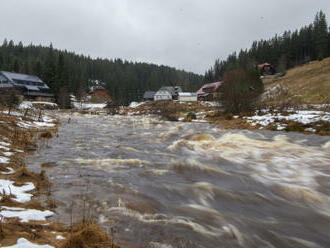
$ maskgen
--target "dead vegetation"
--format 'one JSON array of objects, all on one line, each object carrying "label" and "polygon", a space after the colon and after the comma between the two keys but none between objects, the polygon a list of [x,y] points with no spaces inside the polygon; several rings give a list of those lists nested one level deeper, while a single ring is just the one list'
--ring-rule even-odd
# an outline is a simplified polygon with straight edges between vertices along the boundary
[{"label": "dead vegetation", "polygon": [[265,86],[266,92],[269,92],[266,102],[277,105],[283,101],[289,101],[293,104],[319,104],[330,103],[330,58],[327,58],[321,61],[313,61],[304,65],[296,67],[287,71],[286,75],[278,78],[274,77],[268,77],[263,80]]},{"label": "dead vegetation", "polygon": [[97,224],[93,223],[79,223],[81,224],[76,224],[71,227],[71,233],[67,240],[59,247],[62,248],[115,248],[119,248],[119,246],[115,245],[110,237],[102,230],[100,228]]}]

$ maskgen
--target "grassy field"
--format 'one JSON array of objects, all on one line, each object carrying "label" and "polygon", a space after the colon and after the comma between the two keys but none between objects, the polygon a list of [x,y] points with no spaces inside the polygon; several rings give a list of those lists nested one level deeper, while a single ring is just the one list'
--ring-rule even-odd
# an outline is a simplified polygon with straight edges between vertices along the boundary
[{"label": "grassy field", "polygon": [[293,103],[302,104],[319,104],[330,103],[330,57],[321,61],[313,61],[307,64],[288,70],[285,76],[280,78],[265,78],[264,81],[265,89],[268,90],[277,87],[281,88],[282,95],[272,100],[278,101],[289,100]]}]

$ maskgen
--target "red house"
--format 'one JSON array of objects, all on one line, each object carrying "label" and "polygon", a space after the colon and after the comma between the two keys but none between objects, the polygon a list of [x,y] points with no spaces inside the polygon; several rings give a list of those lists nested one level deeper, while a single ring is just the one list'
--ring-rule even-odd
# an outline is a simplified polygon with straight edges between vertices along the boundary
[{"label": "red house", "polygon": [[215,100],[219,93],[218,90],[219,88],[222,84],[222,82],[215,82],[213,83],[209,83],[202,86],[197,92],[198,100],[203,101],[211,101]]},{"label": "red house", "polygon": [[88,98],[89,98],[91,102],[98,103],[102,103],[106,102],[110,100],[110,96],[105,89],[101,86],[95,86],[91,88],[89,93],[88,94]]},{"label": "red house", "polygon": [[258,68],[261,75],[265,76],[270,75],[274,75],[276,73],[275,69],[271,64],[267,63],[263,63],[263,64],[258,65]]}]

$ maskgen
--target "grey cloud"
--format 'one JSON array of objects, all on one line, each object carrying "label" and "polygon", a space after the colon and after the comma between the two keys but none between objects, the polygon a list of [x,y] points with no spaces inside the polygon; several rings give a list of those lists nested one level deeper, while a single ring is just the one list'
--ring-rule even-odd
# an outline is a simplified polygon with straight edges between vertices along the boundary
[{"label": "grey cloud", "polygon": [[279,0],[275,1],[253,0],[234,0],[230,1],[214,0],[93,0],[1,0],[0,29],[0,39],[8,38],[17,41],[22,41],[26,44],[30,43],[48,45],[51,41],[56,48],[66,49],[94,57],[113,58],[117,57],[134,61],[142,61],[168,65],[194,72],[202,73],[211,66],[216,58],[225,58],[228,54],[241,48],[248,48],[253,40],[272,37],[276,33],[280,33],[285,30],[298,28],[304,25],[311,23],[316,12],[321,9],[330,15],[330,4],[328,0],[311,1],[307,0]]}]

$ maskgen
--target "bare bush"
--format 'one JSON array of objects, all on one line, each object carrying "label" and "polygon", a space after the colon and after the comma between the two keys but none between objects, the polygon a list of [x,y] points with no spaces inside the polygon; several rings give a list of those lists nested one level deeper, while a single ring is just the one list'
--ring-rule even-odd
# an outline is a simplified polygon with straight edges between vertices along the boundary
[{"label": "bare bush", "polygon": [[263,90],[263,85],[261,80],[256,72],[252,71],[247,71],[240,69],[229,71],[224,74],[224,83],[220,89],[221,93],[219,99],[223,105],[225,112],[230,113],[235,113],[248,112],[252,110],[256,107],[259,97]]}]

